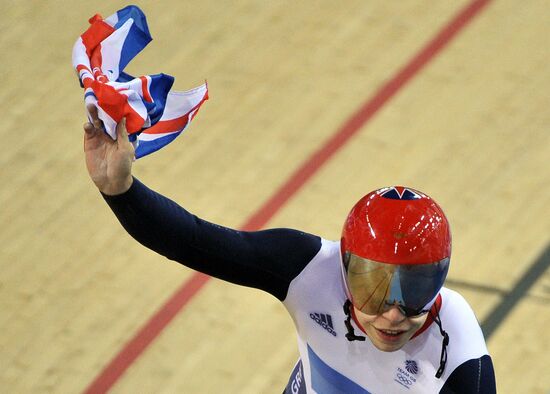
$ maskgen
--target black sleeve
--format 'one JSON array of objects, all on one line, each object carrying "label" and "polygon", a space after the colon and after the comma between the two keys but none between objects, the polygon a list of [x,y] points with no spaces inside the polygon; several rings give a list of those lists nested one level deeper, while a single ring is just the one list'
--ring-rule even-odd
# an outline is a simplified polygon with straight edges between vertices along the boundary
[{"label": "black sleeve", "polygon": [[191,214],[171,200],[151,190],[134,178],[132,186],[126,193],[116,196],[103,196],[106,201],[128,233],[143,245],[170,259],[181,263],[196,270],[233,283],[265,290],[280,300],[284,300],[290,283],[319,251],[321,244],[320,237],[290,229],[276,229],[252,232],[238,231],[207,222]]},{"label": "black sleeve", "polygon": [[445,383],[440,393],[445,394],[459,393],[491,394],[496,393],[496,386],[494,370],[490,355],[485,355],[478,359],[472,359],[462,364],[453,371]]}]

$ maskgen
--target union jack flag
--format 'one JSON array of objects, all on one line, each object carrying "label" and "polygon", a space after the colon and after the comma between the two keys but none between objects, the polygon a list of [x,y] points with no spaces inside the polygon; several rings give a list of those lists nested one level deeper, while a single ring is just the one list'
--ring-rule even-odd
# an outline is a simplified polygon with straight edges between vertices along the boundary
[{"label": "union jack flag", "polygon": [[158,150],[174,140],[188,125],[194,117],[202,104],[208,99],[208,88],[206,83],[196,88],[183,92],[170,91],[175,79],[171,76],[166,74],[144,75],[136,78],[123,72],[129,62],[152,40],[144,13],[137,6],[127,6],[104,20],[98,13],[89,19],[90,26],[77,40],[72,51],[72,63],[78,74],[81,85],[85,90],[84,97],[86,107],[90,104],[97,106],[99,119],[103,121],[106,133],[116,140],[116,126],[125,116],[129,138],[136,148],[135,157],[139,158]]}]

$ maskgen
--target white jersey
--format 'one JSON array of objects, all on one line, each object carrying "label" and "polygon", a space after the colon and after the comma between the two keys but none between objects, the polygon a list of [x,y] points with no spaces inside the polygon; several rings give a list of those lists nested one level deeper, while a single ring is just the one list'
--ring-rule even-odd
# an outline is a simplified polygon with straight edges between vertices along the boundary
[{"label": "white jersey", "polygon": [[[439,366],[443,339],[438,327],[434,322],[421,334],[413,338],[402,348],[394,352],[379,351],[369,340],[349,342],[346,338],[345,316],[343,306],[347,298],[341,274],[340,243],[323,240],[321,248],[316,256],[291,283],[284,304],[293,318],[297,330],[299,350],[301,358],[293,373],[294,379],[290,387],[293,393],[347,394],[386,393],[438,393],[455,368],[467,360],[479,358],[488,353],[479,324],[472,310],[462,296],[446,287],[441,290],[442,303],[439,315],[444,329],[449,334],[448,357],[442,378],[435,378]],[[356,332],[361,331],[351,320]]]}]

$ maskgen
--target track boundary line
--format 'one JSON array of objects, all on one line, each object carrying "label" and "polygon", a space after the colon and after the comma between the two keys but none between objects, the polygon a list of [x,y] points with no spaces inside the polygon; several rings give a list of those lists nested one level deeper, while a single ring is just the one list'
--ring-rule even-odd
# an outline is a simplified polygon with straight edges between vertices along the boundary
[{"label": "track boundary line", "polygon": [[489,314],[480,325],[487,341],[492,336],[501,323],[509,314],[519,302],[519,301],[525,297],[532,286],[550,266],[550,244],[548,244],[545,249],[538,257],[529,268],[519,279],[514,286],[511,291],[506,294],[500,302]]}]

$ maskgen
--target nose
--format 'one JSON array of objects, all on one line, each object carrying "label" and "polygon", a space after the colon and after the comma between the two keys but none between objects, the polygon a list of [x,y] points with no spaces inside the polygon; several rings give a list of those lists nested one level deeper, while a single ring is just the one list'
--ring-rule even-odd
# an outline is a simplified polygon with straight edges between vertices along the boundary
[{"label": "nose", "polygon": [[400,323],[406,319],[406,317],[400,310],[397,306],[392,306],[383,314],[384,318],[393,323]]}]

